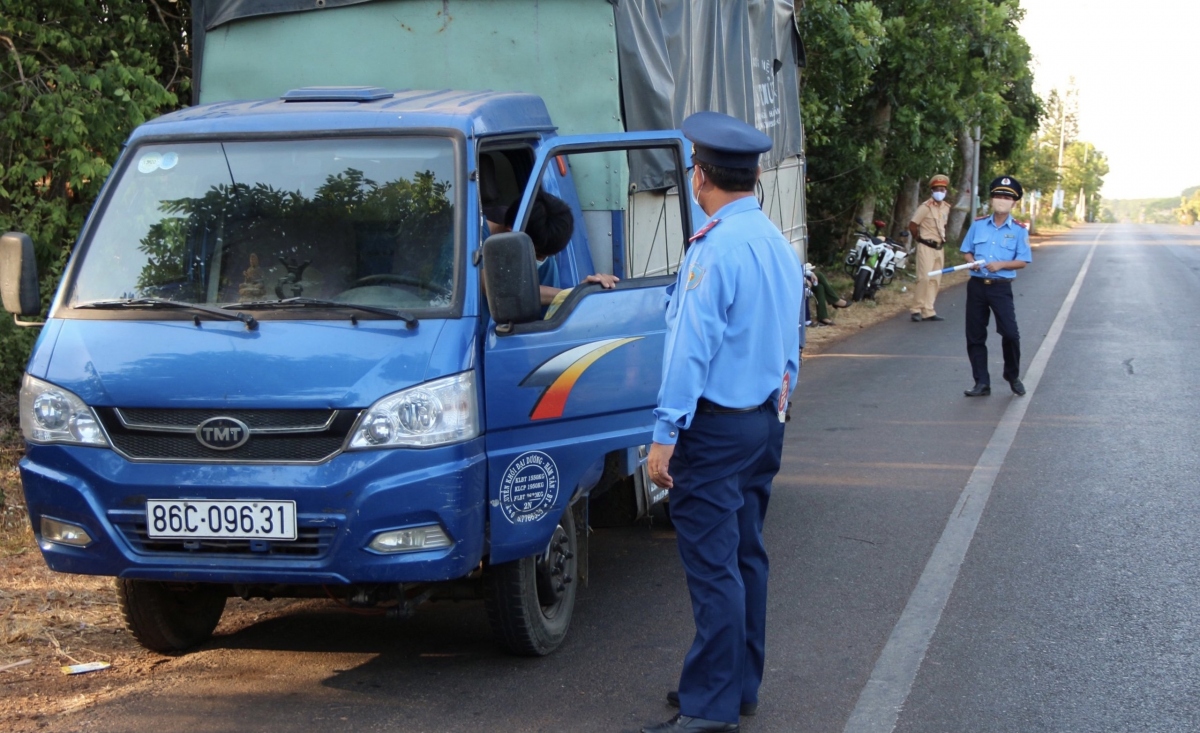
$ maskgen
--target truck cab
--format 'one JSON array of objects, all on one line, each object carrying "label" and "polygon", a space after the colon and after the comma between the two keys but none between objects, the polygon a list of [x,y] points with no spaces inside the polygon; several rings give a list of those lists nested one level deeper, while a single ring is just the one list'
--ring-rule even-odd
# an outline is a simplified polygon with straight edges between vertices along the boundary
[{"label": "truck cab", "polygon": [[[163,651],[182,650],[209,638],[229,597],[333,596],[349,606],[383,606],[401,618],[425,600],[483,597],[499,643],[519,655],[549,654],[566,635],[577,588],[586,575],[587,526],[642,516],[667,494],[645,478],[642,446],[650,442],[664,340],[664,294],[703,215],[685,192],[691,150],[675,129],[691,112],[716,109],[753,123],[775,142],[762,161],[760,204],[805,259],[804,165],[797,68],[802,61],[792,0],[757,3],[545,0],[192,0],[193,106],[141,125],[132,133],[77,241],[27,367],[19,401],[27,452],[20,468],[33,528],[51,569],[114,576],[128,627],[144,646]],[[571,241],[553,260],[566,294],[547,317],[540,305],[534,247],[524,230],[543,192],[565,201],[575,221]],[[0,281],[5,307],[17,317],[41,314],[30,238],[11,232],[0,241]],[[512,233],[490,234],[489,222],[513,210]],[[585,281],[595,272],[621,277],[612,290]]]},{"label": "truck cab", "polygon": [[[197,106],[150,122],[134,132],[79,239],[20,391],[28,448],[20,470],[36,535],[49,566],[56,571],[115,576],[134,634],[148,647],[172,651],[207,639],[228,596],[336,595],[359,605],[384,604],[402,615],[451,580],[485,595],[500,642],[519,654],[545,654],[565,635],[581,571],[579,537],[590,491],[629,479],[638,471],[638,447],[649,442],[663,347],[663,297],[670,275],[623,279],[613,290],[579,283],[595,270],[586,227],[578,226],[557,261],[563,286],[573,290],[549,319],[538,308],[532,244],[520,230],[539,191],[558,196],[584,221],[572,172],[579,157],[654,154],[668,160],[681,181],[690,159],[678,132],[558,137],[541,99],[528,94],[406,91],[343,87],[295,89],[274,100]],[[685,198],[659,233],[664,250],[681,253],[694,219]],[[487,236],[490,207],[518,208],[513,234]],[[21,237],[8,236],[3,247],[19,254]]]}]

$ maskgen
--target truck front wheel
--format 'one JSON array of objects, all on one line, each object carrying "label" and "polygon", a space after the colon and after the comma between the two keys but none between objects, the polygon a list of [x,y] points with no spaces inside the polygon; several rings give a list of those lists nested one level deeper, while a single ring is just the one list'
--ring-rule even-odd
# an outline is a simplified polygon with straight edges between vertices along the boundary
[{"label": "truck front wheel", "polygon": [[116,585],[119,604],[127,628],[139,643],[148,649],[162,653],[175,653],[203,643],[211,638],[224,610],[227,596],[222,587],[202,584],[169,584],[155,581],[129,580],[117,578]]},{"label": "truck front wheel", "polygon": [[569,627],[576,595],[578,559],[578,543],[572,509],[564,511],[545,553],[491,566],[485,575],[485,603],[494,637],[498,643],[512,653],[523,656],[543,656],[551,653],[562,643]]}]

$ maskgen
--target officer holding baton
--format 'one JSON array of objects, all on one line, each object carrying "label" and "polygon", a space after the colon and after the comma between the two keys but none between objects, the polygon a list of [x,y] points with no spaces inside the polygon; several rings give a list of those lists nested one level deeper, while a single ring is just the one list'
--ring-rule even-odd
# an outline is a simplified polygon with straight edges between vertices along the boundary
[{"label": "officer holding baton", "polygon": [[986,341],[989,312],[995,314],[997,331],[1000,335],[1004,362],[1003,376],[1014,394],[1021,396],[1027,392],[1019,377],[1020,359],[1020,344],[1011,285],[1016,276],[1015,271],[1023,268],[1032,261],[1028,230],[1011,216],[1012,207],[1022,196],[1022,185],[1012,176],[1000,176],[990,186],[992,215],[975,220],[960,247],[967,262],[975,264],[968,282],[965,321],[967,348],[975,383],[972,389],[963,392],[968,397],[985,396],[991,394]]},{"label": "officer holding baton", "polygon": [[771,138],[739,119],[713,112],[700,112],[684,120],[683,133],[692,143],[691,196],[709,217],[691,241],[674,285],[668,288],[666,345],[653,439],[647,464],[652,481],[670,489],[670,506],[692,604],[696,634],[683,663],[678,690],[668,694],[668,702],[679,707],[681,713],[665,723],[641,729],[644,733],[737,732],[740,714],[755,714],[763,674],[768,562],[762,530],[773,478],[780,466],[786,409],[799,372],[799,328],[803,275],[800,259],[754,198],[760,154],[771,149]]}]

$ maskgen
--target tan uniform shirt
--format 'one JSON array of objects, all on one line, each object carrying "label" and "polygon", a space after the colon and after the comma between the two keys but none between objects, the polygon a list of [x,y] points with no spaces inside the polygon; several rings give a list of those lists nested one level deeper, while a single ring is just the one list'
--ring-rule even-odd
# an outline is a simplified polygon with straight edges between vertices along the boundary
[{"label": "tan uniform shirt", "polygon": [[945,231],[951,204],[947,201],[939,202],[931,198],[919,205],[911,220],[912,224],[918,224],[918,237],[938,243],[944,243],[946,239]]}]

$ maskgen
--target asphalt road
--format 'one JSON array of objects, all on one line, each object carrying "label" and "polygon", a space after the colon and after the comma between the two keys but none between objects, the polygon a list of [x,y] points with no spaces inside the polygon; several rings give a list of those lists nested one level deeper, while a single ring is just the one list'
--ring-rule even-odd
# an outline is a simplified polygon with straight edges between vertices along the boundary
[{"label": "asphalt road", "polygon": [[[972,385],[963,336],[963,287],[943,293],[937,305],[946,322],[913,324],[904,316],[853,336],[805,363],[766,529],[772,567],[767,667],[759,714],[742,720],[745,732],[1184,731],[1200,729],[1200,512],[1196,370],[1200,360],[1200,326],[1194,313],[1200,292],[1200,229],[1092,224],[1040,246],[1014,286],[1026,368],[1042,348],[1043,368],[1024,399],[1011,396],[1000,376],[999,337],[990,337],[994,395],[978,400],[961,396]],[[660,528],[637,527],[593,533],[589,585],[580,595],[571,635],[556,655],[534,660],[505,657],[492,646],[482,608],[476,603],[429,606],[405,625],[331,610],[311,610],[272,619],[217,640],[141,691],[52,723],[52,729],[93,731],[627,731],[671,717],[662,697],[673,686],[693,629],[673,534]]]}]

